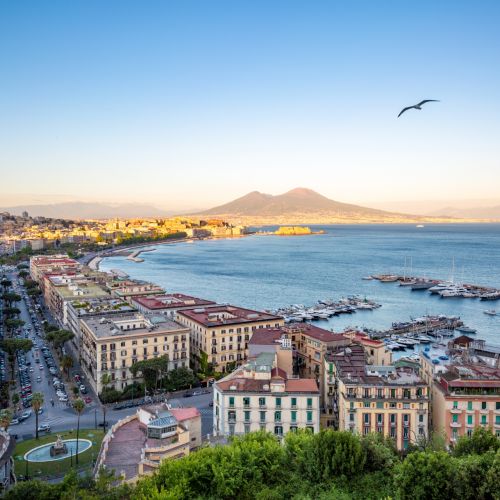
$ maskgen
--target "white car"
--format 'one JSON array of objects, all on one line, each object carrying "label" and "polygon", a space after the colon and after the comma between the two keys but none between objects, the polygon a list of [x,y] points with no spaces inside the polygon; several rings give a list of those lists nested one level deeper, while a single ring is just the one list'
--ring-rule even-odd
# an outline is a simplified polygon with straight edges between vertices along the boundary
[{"label": "white car", "polygon": [[67,402],[68,401],[68,397],[65,395],[66,396],[61,396],[59,397],[59,401],[63,402]]}]

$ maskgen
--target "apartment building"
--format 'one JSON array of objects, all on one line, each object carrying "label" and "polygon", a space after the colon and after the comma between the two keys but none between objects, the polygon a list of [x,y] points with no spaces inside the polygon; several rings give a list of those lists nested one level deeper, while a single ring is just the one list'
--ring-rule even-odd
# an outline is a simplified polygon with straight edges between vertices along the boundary
[{"label": "apartment building", "polygon": [[320,413],[319,390],[315,380],[289,377],[285,371],[278,366],[278,357],[276,353],[262,353],[214,384],[214,436],[239,435],[258,430],[271,432],[280,437],[299,428],[306,428],[318,433],[320,425]]},{"label": "apartment building", "polygon": [[350,339],[352,343],[356,343],[362,346],[365,351],[367,364],[387,366],[392,365],[392,352],[386,348],[386,345],[383,341],[375,339],[371,339],[366,333],[353,330],[344,332],[344,336]]},{"label": "apartment building", "polygon": [[410,368],[397,368],[393,366],[368,365],[363,347],[357,344],[352,344],[327,353],[325,357],[325,399],[333,427],[365,435],[372,432],[377,432],[394,439],[398,449],[403,450],[411,443],[428,436],[429,397],[427,384]]},{"label": "apartment building", "polygon": [[460,436],[471,435],[475,427],[488,427],[500,437],[500,348],[488,345],[484,341],[462,336],[449,342],[447,348],[429,348],[422,353],[421,358],[422,373],[431,386],[432,404],[432,426],[434,431],[445,433],[448,445],[453,445]]},{"label": "apartment building", "polygon": [[162,316],[147,316],[137,312],[132,313],[92,316],[85,316],[80,319],[80,329],[81,333],[80,350],[82,366],[93,389],[99,393],[102,389],[101,379],[103,373],[109,373],[111,377],[111,386],[120,390],[135,380],[140,381],[140,378],[134,379],[129,369],[135,362],[161,356],[167,356],[169,361],[169,370],[185,367],[189,368],[189,329],[177,323]]},{"label": "apartment building", "polygon": [[78,353],[80,349],[81,330],[80,319],[87,317],[96,317],[101,318],[106,316],[135,312],[135,309],[126,302],[120,299],[115,298],[108,296],[99,298],[89,297],[79,297],[78,300],[67,302],[67,327],[75,336],[72,340],[73,345],[77,348]]},{"label": "apartment building", "polygon": [[52,256],[32,256],[30,259],[30,275],[32,279],[38,283],[40,283],[42,275],[48,272],[53,272],[57,271],[63,273],[66,271],[77,271],[81,265],[76,261],[71,259],[66,255],[54,255]]},{"label": "apartment building", "polygon": [[65,274],[57,275],[51,273],[43,275],[44,289],[44,298],[46,306],[51,312],[54,317],[59,323],[61,327],[68,328],[68,304],[74,301],[79,301],[94,298],[104,298],[109,297],[108,292],[91,280],[82,275],[69,275]]},{"label": "apartment building", "polygon": [[202,351],[208,355],[209,362],[214,364],[219,372],[226,373],[228,365],[230,369],[243,363],[247,357],[248,343],[254,331],[264,328],[278,327],[283,325],[284,321],[282,317],[263,312],[252,310],[230,305],[215,306],[178,311],[176,317],[177,321],[191,330],[191,353],[194,358]]},{"label": "apartment building", "polygon": [[216,305],[216,302],[195,297],[178,293],[174,293],[170,294],[141,296],[131,298],[131,303],[135,308],[141,312],[146,313],[162,314],[174,319],[177,311],[194,308],[195,307],[207,307]]},{"label": "apartment building", "polygon": [[108,288],[112,295],[113,296],[124,300],[130,303],[136,297],[152,295],[160,295],[166,292],[158,285],[146,282],[130,280],[115,280],[108,283]]}]

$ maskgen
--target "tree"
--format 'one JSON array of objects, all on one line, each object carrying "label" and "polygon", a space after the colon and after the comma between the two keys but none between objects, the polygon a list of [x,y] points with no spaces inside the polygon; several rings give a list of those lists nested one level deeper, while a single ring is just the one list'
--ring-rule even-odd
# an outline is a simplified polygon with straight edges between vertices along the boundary
[{"label": "tree", "polygon": [[14,393],[12,396],[12,401],[13,405],[17,405],[19,403],[20,399],[20,397],[18,393]]},{"label": "tree", "polygon": [[7,307],[3,309],[3,311],[4,315],[8,317],[19,315],[21,312],[19,308],[15,307]]},{"label": "tree", "polygon": [[12,414],[9,409],[4,409],[0,411],[0,427],[2,427],[7,433],[8,427],[9,427],[12,420]]},{"label": "tree", "polygon": [[[107,392],[107,387],[111,382],[111,375],[108,373],[103,373],[101,377],[101,382],[103,387],[103,391]],[[106,407],[105,402],[102,407],[103,411],[103,424],[104,432],[106,429]]]},{"label": "tree", "polygon": [[395,485],[398,496],[401,500],[411,499],[412,500],[431,500],[439,498],[455,498],[454,494],[454,484],[456,472],[456,467],[453,459],[447,452],[416,452],[408,455],[402,464],[398,466],[395,476]]},{"label": "tree", "polygon": [[73,358],[69,355],[64,355],[61,361],[61,365],[66,374],[66,375],[69,379],[69,371],[73,366]]},{"label": "tree", "polygon": [[35,413],[36,432],[35,435],[37,440],[39,439],[38,426],[38,416],[39,418],[38,411],[42,408],[44,401],[44,397],[43,393],[39,392],[35,392],[34,394],[33,392],[32,402],[32,406]]},{"label": "tree", "polygon": [[8,359],[10,364],[11,370],[11,381],[14,377],[15,355],[17,351],[27,352],[31,349],[33,344],[31,340],[27,339],[16,339],[11,338],[7,339],[0,340],[0,348],[8,354]]},{"label": "tree", "polygon": [[10,308],[14,302],[18,302],[21,301],[21,296],[15,293],[11,292],[7,292],[2,295],[3,300],[7,303]]},{"label": "tree", "polygon": [[77,430],[76,451],[76,455],[75,457],[76,463],[78,466],[79,460],[78,454],[79,442],[80,419],[81,414],[83,413],[85,406],[85,405],[84,401],[80,398],[74,402],[73,407],[75,411],[77,414]]},{"label": "tree", "polygon": [[490,429],[486,429],[478,426],[473,432],[471,437],[465,436],[461,436],[453,450],[453,455],[457,457],[474,454],[482,454],[491,451],[496,452],[500,447],[500,440]]},{"label": "tree", "polygon": [[46,339],[52,343],[55,349],[59,349],[62,355],[62,349],[67,341],[73,339],[75,335],[71,331],[63,329],[58,330],[53,330],[46,334]]},{"label": "tree", "polygon": [[12,281],[5,278],[4,277],[0,283],[5,292],[11,285],[12,287]]},{"label": "tree", "polygon": [[23,320],[10,318],[5,320],[5,326],[11,331],[12,331],[23,326],[24,326],[25,322]]}]

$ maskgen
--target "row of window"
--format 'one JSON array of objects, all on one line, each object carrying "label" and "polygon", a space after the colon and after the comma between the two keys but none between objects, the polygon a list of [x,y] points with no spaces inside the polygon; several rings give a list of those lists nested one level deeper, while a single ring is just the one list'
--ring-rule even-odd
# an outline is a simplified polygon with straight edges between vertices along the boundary
[{"label": "row of window", "polygon": [[[384,414],[379,413],[374,414],[374,418],[376,426],[383,426],[384,422]],[[363,417],[362,419],[364,425],[371,425],[372,415],[371,413],[363,413]],[[395,426],[397,423],[397,414],[391,413],[389,416],[389,422],[391,426]],[[410,414],[403,414],[402,416],[403,426],[410,426]],[[425,419],[423,414],[418,414],[418,424],[425,424]],[[350,421],[353,422],[355,417],[352,412],[350,415]]]},{"label": "row of window", "polygon": [[[229,410],[227,414],[228,423],[235,423],[239,420],[238,417],[242,413],[233,410]],[[279,410],[274,411],[274,422],[282,422],[283,418],[286,414]],[[249,410],[242,411],[243,421],[244,422],[248,423],[252,421],[251,417],[253,413]],[[259,411],[259,422],[263,423],[267,422],[267,411]],[[290,418],[285,420],[295,423],[297,422],[297,411],[293,410],[290,413]],[[307,423],[313,423],[313,411],[306,411],[306,419]]]},{"label": "row of window", "polygon": [[[483,411],[484,410],[492,409],[494,404],[495,410],[496,410],[500,411],[500,401],[492,402],[491,403],[491,407],[490,405],[487,401],[483,401],[481,402],[480,403],[480,407]],[[474,405],[472,401],[467,401],[467,409],[468,411],[472,411],[474,409]],[[459,409],[459,402],[457,401],[453,401],[453,409]]]},{"label": "row of window", "polygon": [[[488,423],[488,415],[480,415],[480,421],[481,425],[487,425]],[[466,415],[466,419],[467,425],[474,425],[474,416],[472,415]],[[453,414],[452,417],[452,423],[459,423],[459,415],[457,414]],[[495,425],[500,426],[500,415],[495,415]]]},{"label": "row of window", "polygon": [[[283,436],[284,431],[283,426],[277,425],[274,428],[274,434],[277,436]],[[230,423],[229,428],[229,434],[234,436],[235,432],[235,425]],[[251,431],[251,424],[244,424],[244,431],[246,435]],[[290,424],[289,428],[290,432],[296,432],[298,427]],[[266,424],[260,424],[260,430],[267,431]],[[306,429],[310,431],[310,432],[314,432],[314,426],[307,426]]]},{"label": "row of window", "polygon": [[[351,387],[347,389],[347,397],[352,398],[360,397],[367,398],[374,398],[383,399],[387,398],[394,399],[399,399],[401,398],[408,399],[424,397],[427,394],[424,388],[411,389],[379,388],[375,389],[371,388],[356,389]],[[360,394],[361,391],[362,397]]]},{"label": "row of window", "polygon": [[[373,408],[382,409],[386,408],[395,409],[400,408],[407,409],[414,408],[416,405],[408,403],[404,403],[388,402],[390,403],[379,402],[373,403],[369,401],[364,401],[362,405],[363,408]],[[356,404],[350,401],[350,409],[354,409]],[[422,410],[424,409],[424,404],[419,402],[419,409]]]},{"label": "row of window", "polygon": [[[277,397],[266,399],[266,397],[258,397],[258,407],[266,407],[266,402],[273,399],[275,408],[280,408],[282,405],[282,397]],[[255,404],[255,398],[249,397],[242,397],[243,407],[249,408],[252,407],[252,403]],[[229,407],[234,409],[235,405],[235,397],[230,395],[229,400]],[[297,406],[297,397],[290,397],[290,404],[292,408]],[[307,408],[313,408],[313,398],[307,398]],[[219,393],[218,392],[216,397],[218,402]]]}]

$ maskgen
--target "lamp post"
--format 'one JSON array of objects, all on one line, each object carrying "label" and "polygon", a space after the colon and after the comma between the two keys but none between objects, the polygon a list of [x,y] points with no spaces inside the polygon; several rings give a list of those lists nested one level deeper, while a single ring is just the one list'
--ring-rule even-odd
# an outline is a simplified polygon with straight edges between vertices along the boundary
[{"label": "lamp post", "polygon": [[95,408],[95,428],[97,431],[97,408]]}]

